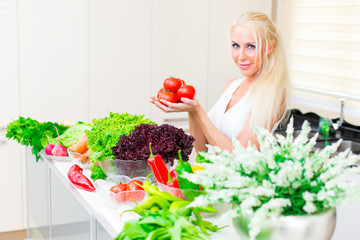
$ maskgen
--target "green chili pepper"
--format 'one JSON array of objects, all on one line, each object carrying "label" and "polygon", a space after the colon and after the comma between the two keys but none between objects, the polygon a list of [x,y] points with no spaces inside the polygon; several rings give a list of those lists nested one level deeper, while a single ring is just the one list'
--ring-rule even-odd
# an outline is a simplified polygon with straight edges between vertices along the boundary
[{"label": "green chili pepper", "polygon": [[[182,177],[181,178],[181,174],[185,172],[192,173],[193,173],[190,163],[186,162],[183,161],[181,154],[181,150],[178,151],[179,157],[179,159],[175,168],[177,172],[177,178],[180,188],[180,189],[184,190],[191,189],[195,190],[199,190],[199,186]],[[192,191],[184,191],[184,194],[188,201],[193,201],[195,197],[199,195],[200,194]]]},{"label": "green chili pepper", "polygon": [[188,201],[182,200],[184,201],[178,201],[171,203],[170,208],[169,206],[169,211],[174,213],[185,207],[192,202]]},{"label": "green chili pepper", "polygon": [[151,213],[152,212],[157,212],[161,210],[159,207],[160,206],[154,205],[150,208]]},{"label": "green chili pepper", "polygon": [[211,235],[211,234],[207,232],[205,225],[200,214],[198,209],[196,207],[195,209],[194,207],[193,212],[196,218],[197,223],[200,229],[203,233],[207,235]]},{"label": "green chili pepper", "polygon": [[146,191],[148,195],[152,196],[156,196],[164,199],[170,202],[179,201],[183,201],[183,199],[176,197],[173,195],[169,193],[165,192],[161,192],[156,185],[151,184],[149,180],[148,179],[150,175],[148,175],[146,180],[144,182],[142,188]]},{"label": "green chili pepper", "polygon": [[159,207],[160,209],[164,209],[169,207],[170,205],[170,203],[164,199],[156,196],[151,196],[149,197],[148,197],[142,202],[141,203],[136,205],[134,209],[131,209],[135,212],[140,212],[143,210],[147,210],[151,209],[154,205]]},{"label": "green chili pepper", "polygon": [[202,207],[197,207],[197,209],[201,212],[211,213],[215,213],[219,211],[218,210],[209,206],[205,207],[206,208]]},{"label": "green chili pepper", "polygon": [[[224,228],[228,227],[228,225],[222,227],[218,227],[218,226],[208,221],[204,220],[202,220],[204,227],[209,230],[213,232],[215,232]],[[197,220],[192,220],[192,223],[196,225],[200,225],[199,224]]]}]

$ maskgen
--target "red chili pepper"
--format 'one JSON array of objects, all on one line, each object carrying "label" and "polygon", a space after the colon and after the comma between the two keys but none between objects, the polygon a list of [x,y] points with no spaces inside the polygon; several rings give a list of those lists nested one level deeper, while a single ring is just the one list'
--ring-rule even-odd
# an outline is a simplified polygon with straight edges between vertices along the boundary
[{"label": "red chili pepper", "polygon": [[177,173],[176,169],[174,169],[170,171],[170,178],[174,180],[177,179]]},{"label": "red chili pepper", "polygon": [[168,182],[168,178],[169,172],[161,156],[158,154],[154,156],[151,149],[151,142],[150,145],[150,156],[147,161],[150,166],[151,167],[155,177],[156,178],[158,182],[165,184]]},{"label": "red chili pepper", "polygon": [[89,192],[95,191],[95,188],[91,182],[86,176],[82,174],[83,170],[83,169],[76,164],[74,164],[69,170],[67,175],[70,182],[80,189],[87,191],[91,191]]}]

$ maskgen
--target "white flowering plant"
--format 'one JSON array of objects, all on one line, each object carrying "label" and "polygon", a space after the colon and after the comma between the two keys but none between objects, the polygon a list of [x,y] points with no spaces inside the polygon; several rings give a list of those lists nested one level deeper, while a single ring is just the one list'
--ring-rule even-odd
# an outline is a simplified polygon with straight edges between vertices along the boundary
[{"label": "white flowering plant", "polygon": [[278,134],[274,135],[264,128],[254,127],[260,146],[259,150],[254,146],[243,147],[237,140],[232,141],[235,149],[231,152],[209,145],[209,153],[200,153],[208,162],[200,163],[205,169],[194,174],[184,173],[182,176],[204,187],[207,194],[198,196],[189,206],[204,206],[221,202],[232,204],[229,214],[233,217],[244,217],[250,220],[248,227],[250,238],[254,239],[259,232],[263,223],[270,220],[281,216],[314,214],[328,210],[350,201],[356,201],[360,193],[360,186],[347,181],[348,174],[360,173],[356,163],[360,160],[360,156],[353,154],[349,149],[343,152],[337,153],[337,149],[342,140],[336,142],[321,149],[314,150],[318,134],[309,139],[309,134],[311,130],[309,122],[304,121],[301,132],[295,139],[294,135],[293,120],[292,118],[287,127],[286,136]]}]

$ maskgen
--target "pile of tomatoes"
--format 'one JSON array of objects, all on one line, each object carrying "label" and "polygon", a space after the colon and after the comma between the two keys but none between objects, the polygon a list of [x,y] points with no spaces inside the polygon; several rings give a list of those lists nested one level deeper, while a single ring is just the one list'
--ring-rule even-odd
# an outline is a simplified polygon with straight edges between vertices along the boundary
[{"label": "pile of tomatoes", "polygon": [[163,88],[162,88],[158,91],[157,98],[159,99],[163,99],[172,103],[182,102],[181,101],[181,99],[184,98],[194,99],[196,93],[195,88],[191,85],[186,85],[185,81],[178,78],[173,77],[169,77],[164,80],[163,84]]},{"label": "pile of tomatoes", "polygon": [[130,182],[126,184],[126,183],[116,185],[111,187],[110,190],[113,194],[109,195],[117,202],[125,202],[135,200],[136,202],[140,202],[141,201],[145,198],[146,194],[143,188],[141,187],[143,184],[141,181],[137,180],[131,180]]}]

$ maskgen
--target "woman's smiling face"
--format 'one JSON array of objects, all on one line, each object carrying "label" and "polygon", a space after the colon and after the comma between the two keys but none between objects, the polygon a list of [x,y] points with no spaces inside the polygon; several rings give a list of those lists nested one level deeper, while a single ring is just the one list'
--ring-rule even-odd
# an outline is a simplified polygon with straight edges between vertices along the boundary
[{"label": "woman's smiling face", "polygon": [[241,25],[237,25],[233,28],[231,36],[232,52],[232,57],[235,63],[238,67],[243,75],[248,78],[255,79],[260,69],[261,65],[261,60],[260,51],[258,51],[255,39],[249,30],[249,29]]}]

